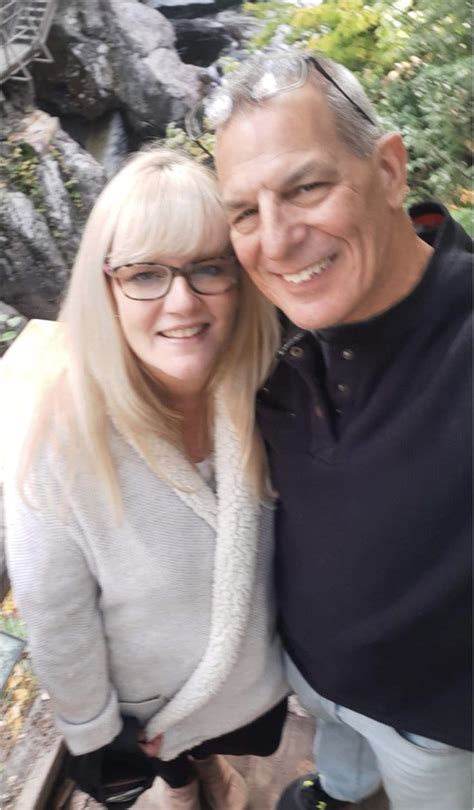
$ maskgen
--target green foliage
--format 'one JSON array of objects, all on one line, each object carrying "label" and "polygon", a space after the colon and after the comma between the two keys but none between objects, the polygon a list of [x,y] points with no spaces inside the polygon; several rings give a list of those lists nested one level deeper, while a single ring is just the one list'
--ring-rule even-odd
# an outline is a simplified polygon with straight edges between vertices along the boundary
[{"label": "green foliage", "polygon": [[286,31],[286,41],[291,44],[299,44],[303,48],[324,54],[358,72],[369,69],[379,76],[397,57],[405,35],[393,22],[393,16],[383,0],[365,2],[361,0],[327,0],[318,6],[300,8],[286,2],[272,3],[259,2],[246,4],[245,9],[267,23],[264,29],[252,42],[252,47],[258,49],[270,44],[275,32],[283,26]]},{"label": "green foliage", "polygon": [[212,134],[205,134],[200,140],[202,146],[197,142],[189,138],[185,130],[178,126],[173,121],[167,125],[165,138],[163,140],[163,144],[169,148],[180,149],[198,161],[207,164],[210,160],[209,152],[212,155],[214,151],[215,139]]},{"label": "green foliage", "polygon": [[460,223],[471,237],[472,239],[474,236],[474,212],[472,207],[470,208],[452,208],[450,212],[454,218]]},{"label": "green foliage", "polygon": [[467,201],[466,194],[472,186],[472,171],[470,165],[471,145],[468,138],[472,126],[471,111],[471,78],[470,59],[466,57],[447,65],[423,64],[412,64],[386,82],[380,93],[377,106],[381,117],[387,128],[398,129],[402,134],[408,150],[410,183],[417,197],[438,197],[459,206]]},{"label": "green foliage", "polygon": [[0,171],[8,186],[25,194],[31,201],[36,210],[42,213],[46,211],[41,185],[39,181],[38,172],[40,157],[30,144],[23,142],[12,143],[7,142],[0,161]]},{"label": "green foliage", "polygon": [[250,46],[255,50],[270,45],[277,30],[289,42],[307,50],[316,51],[344,64],[358,75],[375,104],[383,123],[389,128],[401,131],[408,149],[411,198],[436,197],[457,207],[472,203],[472,175],[470,166],[472,154],[472,86],[469,57],[471,49],[471,0],[387,0],[326,0],[318,6],[302,8],[281,0],[277,2],[247,2],[245,8],[266,24]]},{"label": "green foliage", "polygon": [[[25,325],[26,321],[23,317],[15,315],[10,315],[6,313],[0,313],[0,357],[5,352],[21,331]],[[1,622],[0,620],[0,629],[2,629]]]},{"label": "green foliage", "polygon": [[[39,169],[41,158],[34,148],[27,142],[16,142],[6,141],[2,146],[2,153],[0,157],[0,172],[2,179],[8,187],[21,192],[29,198],[36,210],[40,213],[47,213],[43,191],[39,174]],[[58,163],[64,186],[74,206],[80,210],[82,206],[82,201],[79,189],[79,181],[72,173],[60,152],[54,147],[50,147],[50,153]]]}]

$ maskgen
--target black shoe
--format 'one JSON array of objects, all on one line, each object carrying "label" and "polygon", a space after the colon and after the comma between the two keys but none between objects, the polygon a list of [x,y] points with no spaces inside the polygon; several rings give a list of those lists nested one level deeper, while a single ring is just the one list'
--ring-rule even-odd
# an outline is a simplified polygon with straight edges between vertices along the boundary
[{"label": "black shoe", "polygon": [[352,804],[333,798],[326,793],[322,788],[317,774],[310,774],[294,781],[286,788],[274,810],[343,810],[343,808],[351,808]]}]

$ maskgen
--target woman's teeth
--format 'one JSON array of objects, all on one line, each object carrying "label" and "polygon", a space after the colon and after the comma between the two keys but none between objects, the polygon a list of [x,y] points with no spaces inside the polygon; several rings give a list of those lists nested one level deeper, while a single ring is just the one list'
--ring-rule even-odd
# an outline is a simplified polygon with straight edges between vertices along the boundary
[{"label": "woman's teeth", "polygon": [[194,336],[198,334],[203,331],[206,325],[202,324],[197,326],[192,327],[180,328],[165,330],[159,333],[160,334],[166,337],[173,338],[189,338]]},{"label": "woman's teeth", "polygon": [[310,279],[315,275],[320,275],[329,265],[333,257],[327,257],[316,264],[315,264],[297,273],[283,275],[284,280],[295,284],[299,284]]}]

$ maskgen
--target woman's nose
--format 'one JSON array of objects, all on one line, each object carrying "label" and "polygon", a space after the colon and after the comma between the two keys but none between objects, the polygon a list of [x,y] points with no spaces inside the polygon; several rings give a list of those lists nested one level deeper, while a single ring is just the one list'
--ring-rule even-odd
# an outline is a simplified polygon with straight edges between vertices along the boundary
[{"label": "woman's nose", "polygon": [[175,276],[172,281],[170,288],[166,296],[162,299],[163,307],[166,311],[175,313],[188,312],[199,308],[202,303],[197,295],[193,291],[189,285],[185,277],[181,276]]}]

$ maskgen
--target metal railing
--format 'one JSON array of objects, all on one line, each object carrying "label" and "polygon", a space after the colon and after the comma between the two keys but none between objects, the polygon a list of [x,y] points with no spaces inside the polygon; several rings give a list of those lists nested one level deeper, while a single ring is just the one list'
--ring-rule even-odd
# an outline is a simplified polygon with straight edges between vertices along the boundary
[{"label": "metal railing", "polygon": [[28,70],[28,66],[32,61],[39,62],[52,62],[52,57],[46,46],[46,42],[58,0],[4,0],[0,7],[0,85],[9,79],[14,79],[20,81],[31,81],[31,76]]}]

